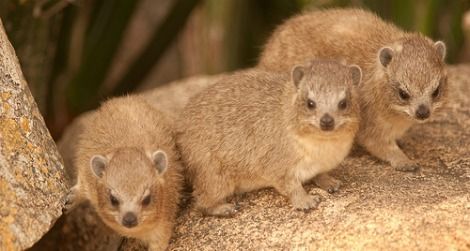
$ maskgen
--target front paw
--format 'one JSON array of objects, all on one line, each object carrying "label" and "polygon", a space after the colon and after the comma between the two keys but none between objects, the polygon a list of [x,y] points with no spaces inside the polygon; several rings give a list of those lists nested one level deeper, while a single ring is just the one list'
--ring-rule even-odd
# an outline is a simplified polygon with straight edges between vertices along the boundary
[{"label": "front paw", "polygon": [[233,204],[229,203],[225,203],[203,210],[207,216],[208,215],[220,217],[232,217],[237,213],[239,209],[238,205]]},{"label": "front paw", "polygon": [[333,193],[338,192],[340,187],[342,183],[338,180],[332,177],[327,174],[319,174],[321,175],[317,175],[314,179],[315,184],[320,188],[328,192],[329,193]]},{"label": "front paw", "polygon": [[412,162],[406,162],[408,163],[404,163],[398,164],[394,166],[395,170],[405,172],[414,172],[419,171],[420,167],[416,163]]},{"label": "front paw", "polygon": [[148,246],[148,251],[163,251],[167,249],[168,243],[163,244],[158,241],[156,242],[150,242]]},{"label": "front paw", "polygon": [[77,190],[72,188],[67,194],[65,197],[65,202],[63,210],[63,213],[67,213],[74,209],[77,206],[78,202]]},{"label": "front paw", "polygon": [[291,199],[291,202],[294,208],[298,210],[308,211],[312,209],[316,209],[321,201],[321,197],[320,196],[315,194],[315,195],[306,194],[301,196],[295,196],[297,197]]}]

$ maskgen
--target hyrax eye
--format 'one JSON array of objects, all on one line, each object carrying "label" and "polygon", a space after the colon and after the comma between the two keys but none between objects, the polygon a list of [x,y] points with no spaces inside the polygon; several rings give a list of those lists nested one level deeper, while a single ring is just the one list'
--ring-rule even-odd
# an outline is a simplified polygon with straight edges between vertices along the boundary
[{"label": "hyrax eye", "polygon": [[149,205],[151,200],[151,196],[149,195],[147,195],[147,197],[146,195],[142,201],[142,206],[147,206]]},{"label": "hyrax eye", "polygon": [[316,103],[312,100],[308,99],[307,102],[307,107],[312,110],[316,108]]},{"label": "hyrax eye", "polygon": [[411,97],[410,96],[407,92],[400,88],[398,91],[398,93],[401,99],[403,100],[407,100]]},{"label": "hyrax eye", "polygon": [[341,100],[338,104],[338,109],[343,110],[345,110],[347,107],[347,103],[346,99]]},{"label": "hyrax eye", "polygon": [[111,194],[110,193],[110,198],[109,198],[112,205],[112,206],[117,207],[119,206],[119,201],[116,197]]},{"label": "hyrax eye", "polygon": [[440,92],[440,85],[433,91],[432,96],[433,98],[437,98],[439,96]]}]

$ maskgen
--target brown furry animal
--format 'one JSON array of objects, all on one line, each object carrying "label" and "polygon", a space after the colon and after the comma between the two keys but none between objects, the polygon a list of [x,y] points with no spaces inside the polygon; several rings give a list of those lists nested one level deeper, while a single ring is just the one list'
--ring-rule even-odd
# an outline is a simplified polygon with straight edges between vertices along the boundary
[{"label": "brown furry animal", "polygon": [[236,192],[245,192],[265,187],[273,187],[282,194],[288,197],[295,208],[300,209],[315,208],[319,202],[319,196],[307,194],[301,184],[317,176],[315,180],[319,186],[332,190],[337,189],[339,182],[324,173],[336,167],[348,153],[359,125],[358,116],[359,109],[356,94],[356,87],[361,79],[361,69],[356,66],[347,66],[331,61],[314,61],[311,65],[294,67],[291,79],[288,74],[275,74],[257,70],[246,71],[226,77],[190,99],[183,112],[178,125],[177,144],[188,169],[189,177],[193,184],[196,206],[208,215],[229,216],[236,212],[235,206],[225,202],[225,198]]},{"label": "brown furry animal", "polygon": [[372,13],[357,9],[333,9],[308,13],[294,17],[278,27],[267,43],[260,59],[259,68],[277,71],[285,71],[294,65],[312,58],[326,58],[342,60],[359,65],[364,71],[364,84],[360,87],[361,103],[361,123],[357,141],[371,153],[380,159],[390,162],[397,170],[409,171],[415,170],[419,167],[401,151],[396,142],[414,123],[426,121],[433,113],[442,107],[447,95],[446,72],[444,68],[445,46],[443,42],[434,42],[420,34],[404,32],[392,24],[385,22]]},{"label": "brown furry animal", "polygon": [[69,203],[68,208],[72,208],[77,204],[85,200],[89,201],[105,224],[120,234],[124,236],[140,239],[148,243],[151,250],[163,250],[167,247],[172,231],[180,197],[180,190],[182,186],[181,168],[175,147],[174,134],[171,121],[163,114],[153,108],[141,98],[129,96],[110,100],[106,102],[96,111],[84,117],[80,124],[80,137],[75,149],[73,166],[77,168],[77,183],[71,190],[68,199]]}]

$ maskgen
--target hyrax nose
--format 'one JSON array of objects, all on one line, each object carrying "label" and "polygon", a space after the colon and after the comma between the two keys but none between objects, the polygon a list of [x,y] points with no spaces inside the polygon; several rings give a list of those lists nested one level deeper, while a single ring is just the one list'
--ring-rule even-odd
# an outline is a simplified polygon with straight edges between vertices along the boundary
[{"label": "hyrax nose", "polygon": [[131,228],[137,225],[137,218],[135,214],[131,212],[127,212],[124,216],[122,220],[122,225],[128,228]]},{"label": "hyrax nose", "polygon": [[322,116],[320,120],[320,128],[325,131],[330,131],[334,129],[335,122],[333,117],[332,117],[328,114],[326,114]]},{"label": "hyrax nose", "polygon": [[430,111],[428,107],[424,105],[420,105],[416,111],[416,117],[421,120],[427,119],[430,115]]}]

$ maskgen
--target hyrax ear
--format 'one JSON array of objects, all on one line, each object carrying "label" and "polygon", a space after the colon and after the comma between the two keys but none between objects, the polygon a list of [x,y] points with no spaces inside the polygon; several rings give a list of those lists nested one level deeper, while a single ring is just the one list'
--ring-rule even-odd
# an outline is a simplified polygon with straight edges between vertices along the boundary
[{"label": "hyrax ear", "polygon": [[92,172],[96,177],[101,178],[102,178],[105,170],[108,163],[108,159],[105,157],[101,155],[95,155],[91,158],[90,165]]},{"label": "hyrax ear", "polygon": [[298,88],[301,81],[304,77],[305,73],[305,67],[303,66],[294,66],[291,72],[291,77],[294,84],[297,88]]},{"label": "hyrax ear", "polygon": [[352,77],[354,87],[355,86],[359,86],[361,84],[362,80],[362,71],[360,67],[356,65],[351,65],[349,66]]},{"label": "hyrax ear", "polygon": [[392,48],[388,47],[382,47],[379,51],[379,60],[382,65],[382,66],[387,67],[391,61],[393,57],[394,51]]},{"label": "hyrax ear", "polygon": [[439,56],[440,56],[442,60],[444,60],[446,55],[446,46],[444,42],[442,41],[438,41],[434,43],[434,46],[439,54]]},{"label": "hyrax ear", "polygon": [[165,152],[160,150],[158,150],[152,154],[152,160],[159,174],[163,174],[166,170],[168,166],[168,161],[167,156]]}]

